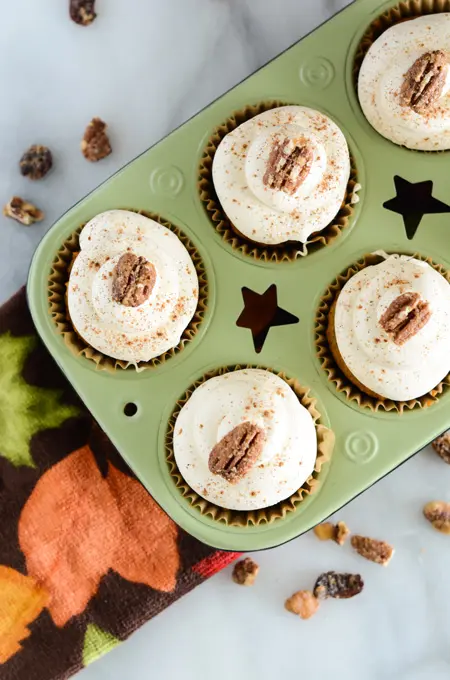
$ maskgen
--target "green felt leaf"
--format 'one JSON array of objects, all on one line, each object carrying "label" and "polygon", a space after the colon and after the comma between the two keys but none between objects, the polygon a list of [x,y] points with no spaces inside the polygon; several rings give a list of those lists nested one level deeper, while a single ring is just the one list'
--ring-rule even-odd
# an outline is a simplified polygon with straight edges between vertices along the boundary
[{"label": "green felt leaf", "polygon": [[117,638],[106,632],[94,624],[89,624],[86,631],[83,648],[83,664],[85,667],[117,646],[120,642]]},{"label": "green felt leaf", "polygon": [[0,455],[4,456],[15,466],[24,465],[34,467],[29,445],[33,435],[41,430],[58,427],[67,419],[77,415],[79,411],[76,407],[62,404],[60,398],[62,393],[58,390],[46,389],[30,385],[23,379],[22,372],[25,361],[37,342],[35,336],[15,337],[8,333],[0,335]]}]

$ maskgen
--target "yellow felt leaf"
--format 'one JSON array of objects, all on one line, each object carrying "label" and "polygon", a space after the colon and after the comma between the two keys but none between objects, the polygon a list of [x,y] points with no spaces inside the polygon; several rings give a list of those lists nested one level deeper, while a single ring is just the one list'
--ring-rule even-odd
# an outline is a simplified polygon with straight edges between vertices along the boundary
[{"label": "yellow felt leaf", "polygon": [[21,641],[28,637],[30,633],[27,626],[38,617],[48,600],[48,593],[34,581],[31,577],[25,576],[7,566],[0,566],[0,663],[4,663],[21,649]]}]

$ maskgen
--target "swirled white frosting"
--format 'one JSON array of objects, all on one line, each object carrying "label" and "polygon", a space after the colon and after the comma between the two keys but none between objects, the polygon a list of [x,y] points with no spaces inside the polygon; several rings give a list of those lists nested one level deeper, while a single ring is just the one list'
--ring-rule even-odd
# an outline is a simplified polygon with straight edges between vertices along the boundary
[{"label": "swirled white frosting", "polygon": [[[354,376],[369,389],[384,398],[401,401],[417,398],[432,390],[450,372],[450,285],[444,277],[426,263],[406,256],[392,255],[382,263],[365,268],[350,278],[341,291],[337,301],[335,317],[335,335],[339,351],[346,365]],[[397,345],[381,327],[380,319],[391,303],[400,295],[408,292],[418,292],[423,301],[429,303],[432,314],[426,325],[402,345]]]},{"label": "swirled white frosting", "polygon": [[[246,369],[231,372],[209,379],[196,389],[191,397],[181,410],[176,420],[173,441],[175,458],[180,472],[190,487],[207,500],[224,508],[239,510],[253,510],[267,507],[285,499],[300,488],[313,471],[317,452],[317,440],[314,422],[308,410],[302,405],[293,391],[284,380],[269,371],[258,369]],[[256,465],[236,484],[232,484],[209,470],[208,463],[210,452],[221,439],[238,425],[248,420],[265,431],[266,439],[262,453]]]},{"label": "swirled white frosting", "polygon": [[[347,143],[343,134],[336,124],[322,113],[302,106],[284,106],[262,113],[247,121],[228,134],[221,142],[215,154],[213,164],[213,176],[214,186],[223,209],[232,223],[241,234],[255,242],[272,245],[294,240],[305,242],[312,233],[321,231],[333,220],[343,203],[350,174],[350,161]],[[275,143],[285,140],[294,141],[302,137],[308,141],[313,153],[313,157],[309,174],[293,195],[266,186],[262,179],[266,171],[270,153]]]},{"label": "swirled white frosting", "polygon": [[363,111],[370,124],[382,135],[397,144],[419,150],[439,150],[450,149],[450,71],[447,66],[447,81],[439,101],[426,115],[419,114],[410,107],[402,106],[400,100],[401,87],[408,70],[420,56],[429,51],[442,50],[450,54],[450,13],[441,13],[421,17],[396,24],[383,33],[371,46],[363,61],[359,74],[358,87],[359,100]]},{"label": "swirled white frosting", "polygon": [[[80,236],[80,251],[73,265],[68,286],[68,303],[70,318],[79,335],[93,348],[113,358],[134,363],[149,360],[176,346],[195,312],[198,301],[198,279],[194,265],[188,252],[176,235],[164,226],[142,215],[124,210],[112,210],[98,215],[85,225]],[[112,292],[113,270],[121,256],[128,251],[145,258],[156,268],[156,282],[149,298],[137,307],[129,307],[113,300]]]}]

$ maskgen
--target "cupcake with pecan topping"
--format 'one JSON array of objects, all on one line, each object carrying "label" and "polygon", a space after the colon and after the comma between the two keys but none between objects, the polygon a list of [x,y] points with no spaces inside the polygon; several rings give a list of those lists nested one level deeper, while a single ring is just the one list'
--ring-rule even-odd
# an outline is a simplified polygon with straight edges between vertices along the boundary
[{"label": "cupcake with pecan topping", "polygon": [[194,392],[181,409],[174,424],[173,449],[178,470],[189,486],[203,498],[223,508],[242,511],[255,510],[275,505],[297,491],[313,473],[317,456],[318,444],[314,420],[308,409],[303,405],[287,382],[270,371],[259,369],[245,369],[228,372],[206,380]]},{"label": "cupcake with pecan topping", "polygon": [[330,350],[338,366],[346,378],[361,391],[377,400],[410,403],[432,392],[450,373],[450,283],[441,273],[424,261],[403,255],[387,256],[379,263],[363,267],[349,278],[337,295],[332,305],[328,320],[327,337]]},{"label": "cupcake with pecan topping", "polygon": [[264,246],[277,246],[291,242],[306,242],[312,234],[319,233],[329,226],[345,201],[350,175],[350,157],[346,139],[337,125],[324,114],[304,106],[281,106],[258,114],[231,130],[221,141],[214,155],[212,173],[215,192],[236,234],[249,242]]},{"label": "cupcake with pecan topping", "polygon": [[70,320],[77,333],[88,345],[104,355],[134,365],[152,360],[178,345],[181,337],[196,311],[199,297],[199,283],[195,267],[189,253],[176,234],[161,224],[141,214],[123,210],[112,210],[96,216],[83,229],[79,238],[79,251],[73,263],[67,288],[67,301]]},{"label": "cupcake with pecan topping", "polygon": [[370,46],[362,62],[358,79],[358,96],[364,115],[377,132],[393,142],[411,149],[430,151],[450,149],[450,13],[438,13],[405,20],[388,28]]}]

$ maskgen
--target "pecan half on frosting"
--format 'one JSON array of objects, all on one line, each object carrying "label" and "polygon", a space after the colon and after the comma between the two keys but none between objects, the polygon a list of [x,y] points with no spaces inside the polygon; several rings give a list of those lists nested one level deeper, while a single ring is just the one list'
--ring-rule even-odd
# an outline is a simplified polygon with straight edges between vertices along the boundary
[{"label": "pecan half on frosting", "polygon": [[422,300],[421,296],[416,292],[409,292],[400,295],[392,302],[381,317],[379,322],[381,326],[391,338],[395,344],[402,345],[421,330],[429,320],[432,314],[430,306],[428,302]]},{"label": "pecan half on frosting", "polygon": [[112,294],[114,301],[118,302],[126,306],[136,307],[140,305],[148,299],[152,291],[156,281],[156,271],[154,265],[146,260],[144,257],[139,257],[132,253],[125,253],[119,260],[113,270]]},{"label": "pecan half on frosting", "polygon": [[420,114],[425,114],[438,100],[441,96],[446,82],[448,63],[449,65],[448,57],[444,51],[440,50],[427,52],[417,59],[407,72],[404,79],[400,92],[400,101],[402,106],[409,107]]},{"label": "pecan half on frosting", "polygon": [[265,431],[249,421],[247,421],[237,426],[227,434],[215,445],[210,454],[209,459],[209,467],[210,471],[221,476],[227,481],[234,484],[240,481],[256,463],[260,456],[265,442]]},{"label": "pecan half on frosting", "polygon": [[289,195],[293,195],[309,174],[313,158],[313,153],[311,147],[305,139],[301,138],[295,140],[287,138],[275,142],[270,153],[265,173],[263,177],[263,184],[275,190],[282,191]]}]

